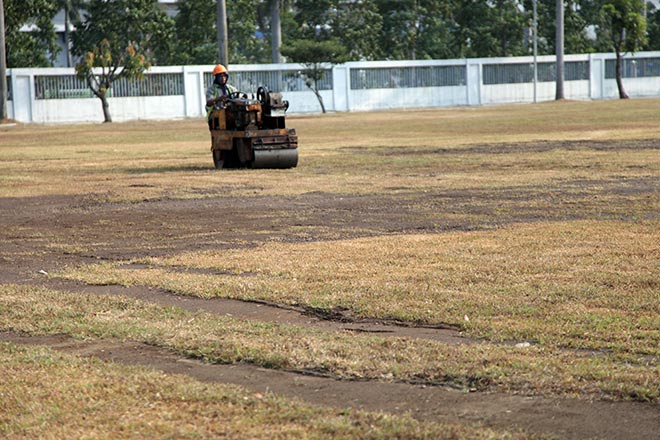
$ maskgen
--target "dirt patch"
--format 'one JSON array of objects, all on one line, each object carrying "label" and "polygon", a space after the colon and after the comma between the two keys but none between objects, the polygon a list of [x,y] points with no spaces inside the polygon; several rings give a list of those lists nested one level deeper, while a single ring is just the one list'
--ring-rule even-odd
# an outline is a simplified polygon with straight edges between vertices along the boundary
[{"label": "dirt patch", "polygon": [[[440,148],[432,150],[424,150],[405,148],[383,148],[385,155],[393,155],[448,154],[484,154],[491,155],[529,153],[541,153],[555,150],[578,151],[591,150],[595,151],[628,150],[660,150],[660,141],[652,139],[647,140],[605,141],[592,141],[588,140],[576,141],[551,141],[508,143],[480,144],[470,144],[469,146],[452,148]],[[359,151],[360,147],[346,147],[347,149]]]},{"label": "dirt patch", "polygon": [[324,377],[301,375],[296,372],[269,370],[248,365],[213,365],[186,358],[160,348],[132,342],[98,341],[77,341],[65,335],[28,337],[11,333],[0,333],[0,340],[22,344],[45,345],[62,352],[80,356],[94,356],[107,361],[148,367],[172,374],[184,374],[204,382],[237,384],[255,392],[276,394],[301,399],[310,403],[339,407],[396,413],[408,413],[415,419],[453,423],[458,421],[499,429],[520,429],[532,433],[557,436],[568,439],[583,439],[587,438],[614,439],[632,438],[647,439],[655,438],[660,429],[660,419],[657,408],[635,402],[587,402],[573,399],[521,396],[496,393],[469,393],[445,387],[413,385],[400,383],[341,381]]},{"label": "dirt patch", "polygon": [[91,295],[119,295],[164,306],[172,306],[195,312],[199,311],[238,318],[288,325],[311,326],[328,331],[340,331],[375,334],[385,337],[407,337],[433,340],[446,343],[463,344],[473,344],[483,342],[462,336],[460,332],[451,326],[419,327],[374,320],[353,320],[341,315],[332,317],[325,313],[318,313],[302,308],[288,307],[256,301],[244,301],[222,298],[204,299],[186,296],[142,286],[123,287],[119,286],[89,286],[63,280],[47,278],[40,284],[54,289]]}]

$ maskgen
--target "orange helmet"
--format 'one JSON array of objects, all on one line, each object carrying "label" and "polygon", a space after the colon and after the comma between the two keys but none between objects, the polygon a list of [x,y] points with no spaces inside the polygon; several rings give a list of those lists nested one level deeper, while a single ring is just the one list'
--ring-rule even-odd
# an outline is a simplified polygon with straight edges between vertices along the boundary
[{"label": "orange helmet", "polygon": [[213,70],[213,75],[223,74],[221,73],[227,74],[227,68],[221,64],[219,64],[215,66]]}]

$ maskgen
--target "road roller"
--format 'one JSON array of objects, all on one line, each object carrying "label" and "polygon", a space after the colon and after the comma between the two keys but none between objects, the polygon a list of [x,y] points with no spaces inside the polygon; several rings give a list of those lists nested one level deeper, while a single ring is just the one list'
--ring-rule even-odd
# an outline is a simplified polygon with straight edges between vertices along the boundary
[{"label": "road roller", "polygon": [[226,100],[217,103],[212,111],[209,122],[212,143],[211,148],[215,168],[292,168],[297,166],[298,160],[297,137],[295,129],[285,127],[285,118],[289,103],[282,99],[282,94],[273,92],[262,86],[258,88],[256,96],[249,98],[247,94],[242,92],[235,92],[229,95]]}]

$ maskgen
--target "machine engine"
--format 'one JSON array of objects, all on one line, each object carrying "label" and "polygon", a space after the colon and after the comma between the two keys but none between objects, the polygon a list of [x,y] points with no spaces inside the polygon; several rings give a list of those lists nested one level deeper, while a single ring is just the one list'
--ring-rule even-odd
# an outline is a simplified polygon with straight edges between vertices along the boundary
[{"label": "machine engine", "polygon": [[288,108],[288,101],[283,100],[281,93],[270,92],[266,87],[259,87],[256,99],[251,99],[243,92],[234,93],[219,107],[213,110],[210,121],[213,161],[216,168],[235,168],[239,167],[258,168],[292,168],[297,166],[298,157],[296,129],[286,128],[285,115]]}]

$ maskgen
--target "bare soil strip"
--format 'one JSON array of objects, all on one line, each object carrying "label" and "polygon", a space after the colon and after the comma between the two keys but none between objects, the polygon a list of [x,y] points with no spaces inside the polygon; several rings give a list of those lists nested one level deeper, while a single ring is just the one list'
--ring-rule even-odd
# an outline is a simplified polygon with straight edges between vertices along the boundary
[{"label": "bare soil strip", "polygon": [[377,334],[384,337],[406,337],[432,340],[455,344],[478,343],[481,341],[462,336],[460,332],[451,328],[420,327],[400,325],[372,320],[352,321],[348,319],[329,320],[312,313],[267,303],[251,302],[223,298],[205,299],[191,297],[142,286],[98,286],[84,285],[64,280],[50,278],[43,281],[40,285],[56,289],[87,294],[120,295],[164,306],[174,306],[190,311],[201,311],[243,319],[248,319],[287,325],[310,326],[328,331],[347,331]]},{"label": "bare soil strip", "polygon": [[295,372],[270,370],[243,364],[231,365],[213,365],[182,357],[167,350],[134,342],[96,341],[77,341],[65,335],[45,336],[25,336],[13,333],[0,333],[0,341],[31,345],[44,345],[58,351],[77,356],[93,356],[106,361],[143,366],[171,374],[184,374],[204,382],[236,384],[255,392],[264,393],[269,392],[303,400],[310,403],[343,408],[347,407],[372,411],[382,411],[396,414],[407,413],[418,420],[448,422],[462,421],[488,427],[511,430],[517,428],[533,433],[557,436],[568,439],[583,439],[587,438],[616,439],[632,438],[645,439],[656,438],[660,428],[660,411],[655,407],[634,402],[590,402],[571,399],[522,396],[497,393],[468,393],[445,387],[415,385],[398,383],[341,381],[325,377],[302,375]]}]

